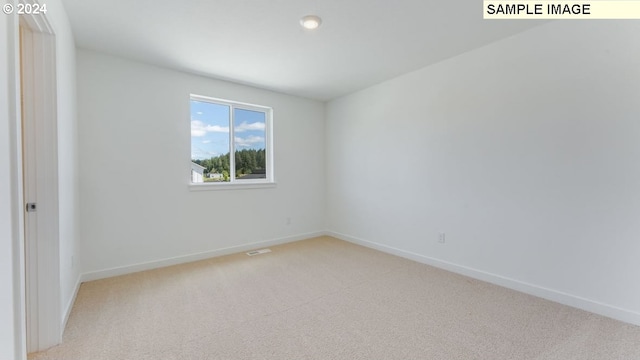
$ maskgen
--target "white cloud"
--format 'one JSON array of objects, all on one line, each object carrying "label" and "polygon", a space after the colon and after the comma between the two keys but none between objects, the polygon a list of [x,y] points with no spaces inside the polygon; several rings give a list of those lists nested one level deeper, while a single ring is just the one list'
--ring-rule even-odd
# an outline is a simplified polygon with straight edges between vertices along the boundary
[{"label": "white cloud", "polygon": [[196,147],[192,147],[191,152],[191,158],[194,159],[207,159],[213,157],[220,155],[219,154]]},{"label": "white cloud", "polygon": [[235,138],[235,142],[236,146],[241,147],[250,147],[255,144],[263,144],[265,140],[264,137],[256,136],[250,136],[246,138],[236,137]]},{"label": "white cloud", "polygon": [[210,132],[229,133],[229,127],[224,127],[217,125],[209,125],[206,127],[206,131],[209,132]]},{"label": "white cloud", "polygon": [[239,133],[241,132],[254,130],[255,131],[263,131],[265,128],[265,123],[263,122],[259,122],[249,123],[245,122],[243,122],[239,125],[235,127],[235,132]]},{"label": "white cloud", "polygon": [[202,144],[207,144],[211,143],[211,140],[204,140],[203,139]]},{"label": "white cloud", "polygon": [[191,123],[191,136],[194,137],[201,137],[206,135],[206,128],[203,122],[196,120],[192,120]]},{"label": "white cloud", "polygon": [[207,133],[212,132],[228,133],[230,128],[217,125],[205,125],[202,121],[196,120],[191,120],[191,137],[204,137]]}]

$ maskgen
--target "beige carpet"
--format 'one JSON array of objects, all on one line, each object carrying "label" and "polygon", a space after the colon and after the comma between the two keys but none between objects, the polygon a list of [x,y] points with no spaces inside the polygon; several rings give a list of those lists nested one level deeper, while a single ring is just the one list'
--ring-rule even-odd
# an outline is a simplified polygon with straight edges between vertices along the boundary
[{"label": "beige carpet", "polygon": [[82,360],[125,359],[275,359],[553,359],[640,359],[640,328],[592,314],[327,237],[323,237],[270,248],[274,252],[252,257],[240,254],[82,284],[65,333],[63,344],[45,352],[31,355],[30,359]]}]

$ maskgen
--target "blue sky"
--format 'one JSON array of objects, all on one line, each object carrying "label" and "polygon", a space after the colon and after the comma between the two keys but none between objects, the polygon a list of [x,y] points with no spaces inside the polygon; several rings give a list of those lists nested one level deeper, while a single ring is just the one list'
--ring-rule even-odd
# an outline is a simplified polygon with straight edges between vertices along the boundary
[{"label": "blue sky", "polygon": [[[229,123],[230,107],[226,105],[216,104],[201,101],[191,100],[191,159],[205,159],[229,153]],[[234,125],[236,150],[249,149],[265,149],[265,113],[242,109],[235,109],[234,118]]]}]

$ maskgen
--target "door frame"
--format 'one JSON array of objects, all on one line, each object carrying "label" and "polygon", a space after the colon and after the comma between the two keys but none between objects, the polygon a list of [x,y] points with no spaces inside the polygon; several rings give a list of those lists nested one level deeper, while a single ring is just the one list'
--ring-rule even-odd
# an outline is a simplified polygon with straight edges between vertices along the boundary
[{"label": "door frame", "polygon": [[[60,287],[59,230],[57,126],[56,43],[54,31],[45,15],[21,15],[19,20],[20,42],[20,72],[21,76],[19,96],[22,104],[20,122],[21,126],[23,191],[22,211],[24,230],[24,262],[26,334],[25,340],[27,353],[44,350],[60,343],[62,339],[62,319]],[[33,213],[26,213],[26,203],[37,202],[37,211]]]},{"label": "door frame", "polygon": [[[8,149],[4,149],[4,153],[9,157],[1,159],[8,167],[8,174],[3,178],[8,179],[8,183],[0,185],[4,194],[8,196],[9,204],[3,204],[3,212],[10,211],[10,219],[4,219],[3,224],[9,225],[8,229],[3,228],[0,234],[9,236],[11,244],[3,244],[2,250],[10,249],[11,265],[2,267],[5,271],[9,268],[11,280],[9,292],[10,298],[2,303],[8,302],[13,310],[10,324],[5,324],[3,331],[9,331],[12,338],[2,344],[1,351],[11,358],[20,359],[26,359],[25,349],[25,324],[24,287],[25,283],[24,272],[24,229],[22,207],[23,200],[22,193],[22,170],[20,97],[19,60],[19,36],[18,15],[8,16],[0,17],[0,33],[7,40],[4,54],[0,54],[0,71],[4,72],[1,77],[7,79],[7,89],[0,89],[0,93],[4,95],[6,90],[6,103],[4,97],[0,101],[7,109],[0,109],[0,116],[2,122],[6,122],[8,126],[8,133],[6,137],[8,141]],[[15,3],[15,0],[9,0],[8,3]]]}]

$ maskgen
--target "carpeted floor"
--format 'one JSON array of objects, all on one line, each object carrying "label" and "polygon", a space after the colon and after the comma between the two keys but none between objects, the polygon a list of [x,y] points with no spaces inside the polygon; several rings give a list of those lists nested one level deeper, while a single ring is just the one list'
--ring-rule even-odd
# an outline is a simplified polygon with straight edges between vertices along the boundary
[{"label": "carpeted floor", "polygon": [[323,237],[270,248],[273,252],[252,257],[240,254],[86,283],[82,285],[65,333],[63,344],[45,352],[29,355],[32,360],[53,359],[57,360],[270,359],[277,360],[296,359],[488,359],[581,359],[640,359],[640,327],[630,325],[331,238]]}]

